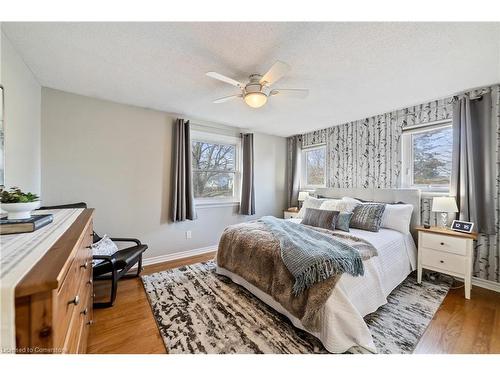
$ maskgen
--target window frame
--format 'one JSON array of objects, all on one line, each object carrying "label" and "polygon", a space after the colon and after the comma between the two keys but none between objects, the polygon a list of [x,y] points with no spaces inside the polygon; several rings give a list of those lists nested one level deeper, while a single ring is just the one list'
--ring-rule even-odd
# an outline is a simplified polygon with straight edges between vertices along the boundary
[{"label": "window frame", "polygon": [[[235,147],[235,167],[234,172],[223,171],[227,173],[234,173],[233,188],[233,195],[230,197],[209,197],[211,198],[194,197],[195,205],[197,207],[213,207],[232,206],[240,204],[241,186],[241,138],[239,137],[207,132],[196,130],[192,130],[191,133],[190,148],[192,153],[192,142],[202,142],[223,145],[230,145]],[[192,170],[192,174],[196,171]]]},{"label": "window frame", "polygon": [[[301,149],[301,171],[300,188],[307,190],[313,190],[319,188],[326,187],[326,182],[327,178],[326,174],[327,166],[327,159],[326,144],[317,145]],[[324,184],[308,184],[307,177],[307,158],[306,153],[312,151],[316,150],[318,149],[323,149],[325,154],[325,161],[323,169],[324,177]]]},{"label": "window frame", "polygon": [[452,127],[452,120],[442,120],[413,126],[403,129],[401,140],[401,150],[402,160],[401,171],[402,187],[419,189],[423,192],[430,193],[438,193],[447,194],[450,190],[450,184],[447,187],[439,186],[413,184],[414,170],[413,136],[415,135],[428,132]]}]

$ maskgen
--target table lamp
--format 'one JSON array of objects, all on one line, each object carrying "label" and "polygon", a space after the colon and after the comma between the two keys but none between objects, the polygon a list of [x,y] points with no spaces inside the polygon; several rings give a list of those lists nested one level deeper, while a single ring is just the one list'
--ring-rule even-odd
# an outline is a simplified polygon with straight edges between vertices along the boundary
[{"label": "table lamp", "polygon": [[439,226],[443,228],[447,227],[448,219],[448,213],[455,213],[459,212],[456,202],[455,197],[433,197],[432,210],[434,212],[440,212],[441,214]]},{"label": "table lamp", "polygon": [[309,192],[305,191],[301,191],[298,196],[299,206],[302,206],[302,202],[307,199],[308,195],[309,197]]}]

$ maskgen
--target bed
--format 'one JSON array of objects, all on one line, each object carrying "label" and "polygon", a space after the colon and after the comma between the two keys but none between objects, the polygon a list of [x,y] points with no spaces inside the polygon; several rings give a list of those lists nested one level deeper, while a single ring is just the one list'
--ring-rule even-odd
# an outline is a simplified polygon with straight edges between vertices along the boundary
[{"label": "bed", "polygon": [[[262,288],[258,287],[241,272],[235,272],[218,265],[216,272],[229,278],[234,282],[244,287],[261,300],[288,318],[298,328],[306,331],[318,338],[329,352],[342,353],[347,351],[376,352],[376,348],[363,317],[375,311],[387,302],[387,296],[416,268],[416,248],[414,240],[415,228],[420,222],[420,191],[412,189],[324,189],[316,190],[317,195],[325,198],[340,199],[347,196],[372,201],[389,203],[404,202],[413,206],[409,233],[404,233],[391,229],[381,228],[378,233],[351,228],[350,233],[370,243],[379,254],[363,261],[365,275],[356,277],[345,273],[341,275],[318,313],[319,322],[314,329],[306,328],[298,318]],[[252,250],[252,255],[259,254],[259,244],[256,240]],[[242,256],[235,251],[231,256]],[[301,219],[288,219],[299,223]]]}]

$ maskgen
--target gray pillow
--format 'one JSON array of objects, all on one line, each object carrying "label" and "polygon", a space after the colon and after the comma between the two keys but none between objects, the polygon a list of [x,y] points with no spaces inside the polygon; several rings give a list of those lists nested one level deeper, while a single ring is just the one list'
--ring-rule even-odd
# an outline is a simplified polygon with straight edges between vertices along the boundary
[{"label": "gray pillow", "polygon": [[335,225],[339,212],[337,211],[324,210],[311,208],[306,208],[305,212],[304,217],[301,222],[301,224],[308,225],[312,226],[326,229],[333,230],[335,229]]},{"label": "gray pillow", "polygon": [[353,214],[352,212],[340,212],[337,218],[335,225],[335,229],[347,232],[349,232],[349,226],[351,218]]},{"label": "gray pillow", "polygon": [[350,227],[364,230],[374,232],[378,232],[381,224],[382,218],[385,208],[385,204],[373,204],[363,204],[359,205],[354,208],[352,217],[350,223]]}]

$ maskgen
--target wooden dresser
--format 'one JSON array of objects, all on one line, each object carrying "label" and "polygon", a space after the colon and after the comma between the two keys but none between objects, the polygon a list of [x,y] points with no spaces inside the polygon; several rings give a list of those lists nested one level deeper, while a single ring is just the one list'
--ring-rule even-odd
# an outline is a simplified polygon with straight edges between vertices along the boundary
[{"label": "wooden dresser", "polygon": [[92,217],[93,209],[85,209],[58,240],[19,283],[16,287],[15,294],[16,346],[18,353],[85,353],[89,328],[92,323],[93,286],[92,281],[92,255],[90,247],[92,243],[93,226]]}]

